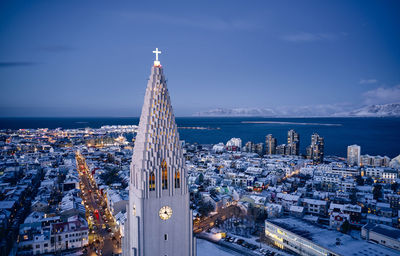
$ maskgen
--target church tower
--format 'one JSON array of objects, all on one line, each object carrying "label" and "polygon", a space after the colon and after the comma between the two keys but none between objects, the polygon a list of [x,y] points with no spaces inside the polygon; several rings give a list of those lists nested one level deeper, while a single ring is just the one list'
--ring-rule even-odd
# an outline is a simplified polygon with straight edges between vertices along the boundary
[{"label": "church tower", "polygon": [[130,168],[129,201],[127,212],[128,219],[126,223],[123,241],[123,256],[195,256],[196,248],[193,237],[192,218],[192,213],[189,207],[189,197],[185,161],[180,143],[179,136],[162,67],[158,59],[159,52],[156,47],[156,57],[147,86]]}]

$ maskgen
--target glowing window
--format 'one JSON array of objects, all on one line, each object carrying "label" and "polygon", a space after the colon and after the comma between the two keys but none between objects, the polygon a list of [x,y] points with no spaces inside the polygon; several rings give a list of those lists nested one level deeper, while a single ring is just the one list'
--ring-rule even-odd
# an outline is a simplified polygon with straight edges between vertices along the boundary
[{"label": "glowing window", "polygon": [[163,160],[161,164],[162,178],[162,189],[167,189],[168,187],[168,174],[167,165],[165,160]]},{"label": "glowing window", "polygon": [[180,188],[180,173],[181,172],[177,171],[176,170],[174,179],[175,181],[175,188]]},{"label": "glowing window", "polygon": [[149,178],[149,189],[150,191],[154,191],[155,189],[155,176],[154,172],[151,172]]}]

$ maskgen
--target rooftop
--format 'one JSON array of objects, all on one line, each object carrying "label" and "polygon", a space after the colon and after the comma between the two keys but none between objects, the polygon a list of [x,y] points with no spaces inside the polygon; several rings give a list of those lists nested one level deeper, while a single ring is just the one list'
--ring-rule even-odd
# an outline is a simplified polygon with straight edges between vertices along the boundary
[{"label": "rooftop", "polygon": [[[363,240],[359,240],[354,238],[349,235],[340,232],[319,227],[319,226],[308,223],[295,218],[287,217],[289,218],[284,218],[269,220],[268,221],[302,237],[307,239],[318,245],[341,255],[350,255],[354,256],[369,255],[383,256],[384,255],[397,255],[398,252],[375,244],[369,243]],[[340,241],[340,245],[336,245],[337,241]]]}]

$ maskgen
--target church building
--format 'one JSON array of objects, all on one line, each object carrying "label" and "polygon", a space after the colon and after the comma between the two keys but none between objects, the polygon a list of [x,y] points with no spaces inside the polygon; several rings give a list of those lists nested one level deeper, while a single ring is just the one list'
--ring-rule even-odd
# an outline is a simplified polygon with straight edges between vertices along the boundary
[{"label": "church building", "polygon": [[187,173],[182,148],[180,144],[178,131],[162,66],[157,57],[161,52],[156,48],[155,53],[156,57],[147,86],[132,158],[130,169],[129,202],[127,209],[128,220],[125,224],[125,233],[123,239],[123,256],[196,256],[196,245],[193,237],[192,212],[189,207],[189,196],[187,180]]}]

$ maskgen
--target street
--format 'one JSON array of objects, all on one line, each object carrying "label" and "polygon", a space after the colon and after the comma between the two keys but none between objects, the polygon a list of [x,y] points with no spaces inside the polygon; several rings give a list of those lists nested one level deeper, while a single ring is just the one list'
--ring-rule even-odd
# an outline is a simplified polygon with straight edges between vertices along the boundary
[{"label": "street", "polygon": [[230,218],[235,215],[239,215],[241,213],[241,209],[236,205],[232,204],[227,207],[220,209],[217,213],[213,215],[194,222],[193,229],[194,233],[199,233],[207,230],[213,227],[216,223],[216,221],[225,221],[225,220]]},{"label": "street", "polygon": [[86,218],[88,222],[90,231],[89,236],[89,246],[87,249],[87,255],[106,255],[121,254],[121,242],[119,229],[107,207],[107,203],[105,197],[98,188],[90,170],[87,165],[84,157],[78,153],[76,153],[76,158],[80,180],[80,188],[82,192],[82,198],[84,202],[86,210]]}]

